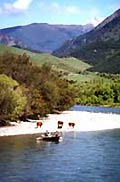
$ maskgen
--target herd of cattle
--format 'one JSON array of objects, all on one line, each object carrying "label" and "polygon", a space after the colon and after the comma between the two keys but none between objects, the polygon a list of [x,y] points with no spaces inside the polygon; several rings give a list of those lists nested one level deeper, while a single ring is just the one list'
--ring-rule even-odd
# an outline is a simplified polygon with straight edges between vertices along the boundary
[{"label": "herd of cattle", "polygon": [[[58,129],[61,129],[63,126],[64,122],[62,121],[58,121]],[[41,121],[37,121],[36,124],[37,129],[38,127],[42,128],[41,127],[43,124],[43,122]],[[68,123],[69,127],[74,128],[75,124],[76,123],[70,122]]]}]

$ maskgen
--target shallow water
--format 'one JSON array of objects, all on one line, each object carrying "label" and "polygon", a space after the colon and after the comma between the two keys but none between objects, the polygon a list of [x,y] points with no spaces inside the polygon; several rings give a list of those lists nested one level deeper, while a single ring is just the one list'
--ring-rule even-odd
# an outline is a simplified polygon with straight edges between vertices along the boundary
[{"label": "shallow water", "polygon": [[63,141],[59,143],[44,142],[42,141],[37,144],[36,139],[37,135],[33,135],[8,137],[1,137],[0,140],[0,182],[26,182],[30,181],[35,182],[74,182],[72,181],[81,182],[120,182],[120,130],[110,130],[108,131],[81,132],[63,133]]}]

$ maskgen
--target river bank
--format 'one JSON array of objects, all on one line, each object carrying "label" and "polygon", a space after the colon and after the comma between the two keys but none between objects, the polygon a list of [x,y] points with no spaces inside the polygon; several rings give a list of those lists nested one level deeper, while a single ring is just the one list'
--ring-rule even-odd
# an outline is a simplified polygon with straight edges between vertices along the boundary
[{"label": "river bank", "polygon": [[[13,126],[9,126],[3,127],[0,128],[0,136],[9,136],[16,135],[33,134],[42,133],[46,131],[47,130],[50,132],[60,131],[60,132],[79,131],[91,131],[104,130],[111,129],[120,128],[120,115],[116,114],[109,113],[96,113],[84,111],[65,111],[60,114],[52,114],[48,115],[48,118],[42,120],[43,124],[41,127],[36,127],[36,122],[27,122],[13,123],[12,122]],[[58,121],[62,121],[63,123],[63,127],[60,129],[58,129]],[[69,126],[70,121],[71,123],[75,123],[75,126],[73,127]]]}]

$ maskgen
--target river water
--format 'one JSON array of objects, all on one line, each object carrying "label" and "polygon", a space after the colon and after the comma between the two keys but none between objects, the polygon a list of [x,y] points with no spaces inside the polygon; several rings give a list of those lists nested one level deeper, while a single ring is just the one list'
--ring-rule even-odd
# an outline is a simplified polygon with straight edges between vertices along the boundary
[{"label": "river water", "polygon": [[63,133],[63,141],[58,143],[44,142],[36,142],[36,137],[39,135],[14,136],[10,137],[0,137],[0,181],[3,182],[58,182],[56,181],[63,182],[120,182],[120,129],[113,129],[111,130],[100,131],[78,132],[73,132]]},{"label": "river water", "polygon": [[94,106],[85,106],[79,105],[75,105],[69,109],[72,111],[85,111],[97,113],[107,113],[120,114],[120,108],[114,107],[104,107],[100,106],[102,107]]}]

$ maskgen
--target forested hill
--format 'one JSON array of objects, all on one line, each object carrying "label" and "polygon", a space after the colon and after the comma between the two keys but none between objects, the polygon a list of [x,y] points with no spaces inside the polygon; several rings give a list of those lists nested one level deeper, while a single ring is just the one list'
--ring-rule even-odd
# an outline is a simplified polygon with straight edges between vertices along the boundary
[{"label": "forested hill", "polygon": [[114,13],[106,19],[99,25],[91,31],[74,39],[71,41],[66,42],[60,49],[56,50],[53,54],[61,57],[64,56],[70,56],[72,55],[74,57],[79,58],[90,64],[94,66],[96,66],[91,69],[94,71],[106,72],[113,73],[120,73],[120,46],[120,9]]}]

